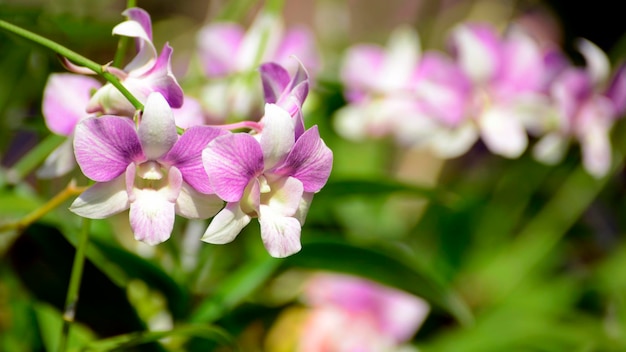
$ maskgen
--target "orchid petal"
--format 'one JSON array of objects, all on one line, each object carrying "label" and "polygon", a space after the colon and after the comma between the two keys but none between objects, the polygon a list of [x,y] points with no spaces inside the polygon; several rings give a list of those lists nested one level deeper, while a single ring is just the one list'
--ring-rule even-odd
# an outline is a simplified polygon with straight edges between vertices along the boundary
[{"label": "orchid petal", "polygon": [[181,172],[185,181],[196,190],[202,193],[214,193],[210,185],[209,179],[202,163],[202,151],[213,139],[228,132],[218,128],[206,126],[197,126],[188,129],[179,139],[169,152],[161,158],[162,162],[176,166]]},{"label": "orchid petal", "polygon": [[289,84],[290,80],[289,73],[283,67],[275,63],[271,62],[262,64],[259,69],[261,76],[266,103],[276,104],[279,100]]},{"label": "orchid petal", "polygon": [[259,144],[251,135],[245,134],[227,134],[214,139],[202,153],[202,159],[205,171],[207,172],[213,190],[219,197],[228,202],[237,202],[242,198],[244,191],[251,179],[260,174],[263,170],[263,153]]},{"label": "orchid petal", "polygon": [[528,138],[524,128],[511,109],[494,106],[484,112],[480,120],[481,137],[489,149],[494,153],[510,158],[517,158],[523,153],[527,146],[528,142]]},{"label": "orchid petal", "polygon": [[265,114],[261,121],[263,124],[263,131],[261,135],[260,142],[263,154],[265,169],[269,169],[284,159],[294,145],[295,139],[294,128],[295,130],[295,122],[287,112],[283,109],[274,104],[265,104]]},{"label": "orchid petal", "polygon": [[73,147],[73,138],[68,138],[47,157],[42,167],[37,170],[37,176],[43,179],[59,177],[71,171],[76,165]]},{"label": "orchid petal", "polygon": [[[265,204],[271,207],[274,213],[284,216],[294,216],[299,209],[300,204],[304,191],[302,182],[293,177],[286,177],[273,182],[269,194],[261,194],[262,199],[266,199]],[[257,213],[259,210],[257,206]]]},{"label": "orchid petal", "polygon": [[129,215],[130,223],[135,239],[151,245],[155,245],[165,241],[170,237],[173,228],[175,217],[175,203],[169,201],[167,196],[163,190],[145,189],[135,189],[135,199],[130,205],[130,211]]},{"label": "orchid petal", "polygon": [[122,12],[122,15],[127,17],[131,21],[137,22],[142,28],[144,33],[146,33],[148,40],[152,41],[152,28],[150,15],[144,10],[140,8],[135,7],[133,8],[129,8]]},{"label": "orchid petal", "polygon": [[112,116],[97,117],[87,118],[77,125],[74,140],[74,150],[77,162],[85,175],[91,179],[100,182],[110,181],[124,172],[128,165],[136,161],[143,161],[145,157],[139,138],[131,120],[127,118]]},{"label": "orchid petal", "polygon": [[467,152],[478,139],[479,135],[475,126],[471,123],[466,123],[454,128],[442,128],[433,135],[430,141],[430,147],[436,155],[442,158],[454,158],[462,155]]},{"label": "orchid petal", "polygon": [[[174,49],[167,43],[165,43],[161,52],[161,53],[148,72],[139,77],[144,85],[152,92],[158,92],[162,94],[172,108],[179,108],[183,105],[184,99],[184,95],[183,91],[172,72],[171,65],[171,57]],[[136,77],[133,72],[131,72]]]},{"label": "orchid petal", "polygon": [[578,48],[583,55],[585,59],[587,67],[587,71],[593,83],[596,85],[604,83],[608,79],[610,68],[610,63],[606,54],[597,46],[591,42],[585,39],[580,39],[577,44]]},{"label": "orchid petal", "polygon": [[[359,102],[363,100],[368,92],[378,90],[377,82],[381,74],[385,53],[383,48],[375,45],[357,45],[349,48],[344,58],[341,68],[341,80],[346,86],[346,97],[349,102]],[[369,74],[362,74],[365,72]]]},{"label": "orchid petal", "polygon": [[149,14],[140,8],[130,8],[122,14],[129,16],[129,20],[119,24],[113,28],[113,34],[128,37],[135,38],[138,49],[138,53],[124,69],[128,72],[132,71],[137,75],[143,74],[151,68],[157,56],[156,50],[152,42],[151,24]]},{"label": "orchid petal", "polygon": [[549,133],[542,137],[535,145],[533,149],[533,155],[536,160],[549,165],[554,165],[562,160],[569,144],[569,140],[559,133],[553,132],[554,133]]},{"label": "orchid petal", "polygon": [[69,210],[80,216],[93,219],[103,219],[128,209],[129,205],[128,195],[126,190],[125,175],[121,175],[116,178],[108,182],[99,182],[90,187],[79,196],[71,205]]},{"label": "orchid petal", "polygon": [[225,208],[220,211],[212,220],[202,238],[202,241],[214,244],[225,244],[233,241],[240,232],[250,221],[251,217],[242,212],[238,202],[228,203]]},{"label": "orchid petal", "polygon": [[174,116],[176,125],[184,129],[187,129],[193,126],[198,126],[207,124],[207,119],[200,103],[200,102],[195,99],[185,95],[183,105],[179,108],[173,109]]},{"label": "orchid petal", "polygon": [[77,123],[88,115],[85,108],[90,99],[91,91],[97,89],[101,86],[100,82],[93,78],[80,75],[70,74],[51,74],[48,79],[44,91],[42,110],[46,124],[51,131],[57,134],[67,136],[72,133]]},{"label": "orchid petal", "polygon": [[265,247],[271,256],[278,258],[282,258],[296,253],[301,250],[300,236],[301,232],[301,226],[297,218],[284,216],[274,211],[272,207],[265,205],[260,205],[260,212],[259,221],[261,228],[261,236]]},{"label": "orchid petal", "polygon": [[197,191],[191,186],[183,182],[180,193],[177,198],[176,203],[176,213],[188,219],[207,219],[218,213],[223,206],[223,201],[215,195],[211,194],[204,194]]},{"label": "orchid petal", "polygon": [[381,72],[379,86],[384,91],[391,91],[404,88],[408,79],[411,77],[421,54],[421,46],[419,37],[415,31],[408,27],[401,27],[392,33],[388,43],[388,48]]},{"label": "orchid petal", "polygon": [[274,172],[281,175],[290,176],[294,177],[302,182],[305,192],[317,192],[324,186],[331,172],[333,160],[333,154],[320,137],[316,125],[303,134],[296,142],[293,148],[283,163]]},{"label": "orchid petal", "polygon": [[298,209],[294,215],[294,216],[299,222],[302,227],[305,223],[308,212],[309,209],[314,196],[314,193],[310,192],[303,192],[298,208]]},{"label": "orchid petal", "polygon": [[492,27],[485,25],[462,25],[456,28],[452,34],[452,43],[461,67],[473,81],[479,84],[485,84],[491,79],[500,68],[500,41],[495,31]]},{"label": "orchid petal", "polygon": [[170,150],[178,140],[174,118],[172,111],[164,97],[158,93],[151,93],[148,97],[137,133],[138,133],[143,148],[147,158],[151,160],[155,160],[159,158]]}]

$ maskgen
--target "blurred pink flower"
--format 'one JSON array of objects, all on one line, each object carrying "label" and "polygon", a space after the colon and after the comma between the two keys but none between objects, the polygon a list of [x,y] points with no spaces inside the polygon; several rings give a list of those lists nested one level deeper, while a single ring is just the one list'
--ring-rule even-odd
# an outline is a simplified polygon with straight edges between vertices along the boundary
[{"label": "blurred pink flower", "polygon": [[517,157],[523,153],[528,143],[527,129],[532,128],[537,124],[542,124],[536,119],[541,119],[549,104],[546,94],[551,80],[557,71],[562,68],[562,61],[555,60],[554,51],[541,48],[537,42],[519,28],[512,27],[502,36],[490,25],[483,23],[464,23],[457,26],[453,31],[450,38],[452,52],[462,70],[466,73],[473,83],[475,107],[471,111],[482,139],[489,149],[494,153],[511,158]]},{"label": "blurred pink flower", "polygon": [[101,83],[94,78],[68,73],[50,74],[44,90],[42,109],[44,120],[48,128],[55,133],[69,138],[55,149],[45,161],[43,166],[37,171],[37,175],[42,178],[52,178],[61,176],[72,170],[76,165],[72,143],[75,127],[78,122],[89,116],[85,109],[92,91],[101,87]]},{"label": "blurred pink flower", "polygon": [[[239,24],[228,22],[214,22],[201,29],[197,34],[198,51],[203,69],[209,80],[205,86],[201,98],[203,105],[213,120],[224,121],[230,118],[250,120],[258,117],[248,115],[254,113],[254,107],[262,98],[259,89],[250,78],[263,63],[273,62],[285,68],[293,76],[300,70],[299,59],[313,76],[320,70],[320,59],[313,35],[306,27],[296,27],[285,30],[282,21],[278,16],[261,11],[247,31]],[[293,55],[299,60],[293,60]]]},{"label": "blurred pink flower", "polygon": [[592,43],[582,39],[579,43],[579,48],[585,58],[587,64],[585,68],[571,67],[566,68],[556,79],[551,87],[551,95],[558,121],[557,126],[543,137],[536,146],[534,153],[536,158],[547,163],[556,163],[562,158],[571,138],[577,139],[582,148],[583,164],[589,173],[595,177],[603,177],[610,170],[612,153],[609,133],[616,119],[620,118],[626,109],[626,65],[622,65],[616,72],[609,83],[610,63],[604,52]]},{"label": "blurred pink flower", "polygon": [[306,283],[303,294],[303,300],[310,308],[310,312],[302,328],[297,351],[304,352],[350,352],[357,351],[362,352],[394,351],[411,338],[423,323],[429,311],[429,305],[421,299],[398,290],[386,287],[368,280],[351,276],[325,273],[316,274]]}]

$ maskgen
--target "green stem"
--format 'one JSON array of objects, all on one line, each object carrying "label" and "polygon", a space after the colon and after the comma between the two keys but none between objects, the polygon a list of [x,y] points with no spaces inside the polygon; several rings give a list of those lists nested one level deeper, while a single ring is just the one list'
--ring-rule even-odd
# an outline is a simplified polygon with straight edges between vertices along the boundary
[{"label": "green stem", "polygon": [[79,296],[79,292],[85,260],[85,252],[88,242],[90,230],[91,220],[83,217],[83,222],[78,243],[76,249],[70,280],[69,286],[66,298],[65,307],[63,315],[63,324],[59,344],[58,352],[62,352],[66,351],[70,327],[74,320]]},{"label": "green stem", "polygon": [[14,25],[3,20],[0,20],[0,27],[8,31],[46,47],[59,54],[65,57],[76,64],[88,68],[108,81],[120,91],[137,110],[143,110],[143,104],[136,99],[122,84],[116,76],[107,71],[107,67],[90,60],[79,54],[55,42],[20,27]]}]

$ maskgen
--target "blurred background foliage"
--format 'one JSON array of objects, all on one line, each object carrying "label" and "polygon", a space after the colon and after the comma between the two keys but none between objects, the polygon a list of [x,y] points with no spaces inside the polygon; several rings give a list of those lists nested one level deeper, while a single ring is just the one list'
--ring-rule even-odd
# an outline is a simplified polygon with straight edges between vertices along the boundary
[{"label": "blurred background foliage", "polygon": [[[400,149],[388,141],[354,143],[339,138],[330,126],[333,113],[345,103],[337,77],[338,62],[346,46],[361,41],[384,43],[391,30],[402,22],[417,27],[426,48],[443,47],[446,30],[459,21],[481,18],[503,26],[516,14],[540,10],[550,15],[564,47],[576,57],[571,45],[573,38],[584,37],[601,46],[615,64],[626,57],[623,12],[616,1],[468,1],[286,0],[284,14],[286,24],[305,23],[315,29],[325,65],[307,107],[307,126],[319,124],[322,137],[335,154],[334,169],[327,186],[316,196],[302,233],[303,251],[284,260],[270,258],[262,247],[256,226],[248,227],[232,245],[206,245],[198,240],[205,223],[178,219],[172,239],[157,247],[145,247],[134,241],[122,214],[107,221],[94,221],[77,315],[70,342],[72,348],[89,344],[97,351],[126,345],[129,350],[234,350],[233,342],[243,351],[261,351],[265,335],[283,310],[296,304],[300,273],[322,269],[359,275],[418,295],[432,304],[432,312],[411,342],[424,351],[626,351],[626,219],[624,157],[626,150],[626,127],[622,120],[614,130],[615,166],[610,176],[596,181],[582,170],[578,148],[571,148],[564,162],[552,167],[537,163],[527,153],[514,161],[495,156],[479,144],[463,157],[444,162],[424,153]],[[0,351],[52,351],[61,328],[61,316],[80,221],[67,210],[70,199],[22,231],[0,233]],[[23,218],[58,193],[73,177],[83,186],[87,181],[78,174],[46,181],[14,173],[19,161],[49,135],[41,115],[42,91],[49,73],[65,71],[54,53],[8,33],[0,32],[0,221],[7,222]],[[106,64],[113,56],[118,41],[110,34],[126,4],[122,0],[5,1],[0,1],[0,18],[48,37],[96,61]],[[249,24],[260,4],[254,1],[137,1],[152,15],[156,47],[168,40],[174,48],[174,69],[183,72],[194,51],[196,31],[204,24],[221,17]],[[132,333],[159,328],[176,329],[164,335],[136,335]],[[100,340],[119,335],[119,340]]]}]

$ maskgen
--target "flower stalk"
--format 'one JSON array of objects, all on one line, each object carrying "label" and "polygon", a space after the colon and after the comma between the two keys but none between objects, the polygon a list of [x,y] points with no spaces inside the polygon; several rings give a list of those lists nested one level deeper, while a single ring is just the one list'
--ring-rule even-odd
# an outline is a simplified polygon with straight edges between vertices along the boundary
[{"label": "flower stalk", "polygon": [[83,218],[82,222],[82,226],[79,237],[79,241],[77,245],[71,274],[70,281],[63,313],[63,322],[58,351],[63,352],[67,350],[67,343],[71,324],[74,322],[77,304],[79,297],[79,292],[85,260],[85,250],[88,243],[91,221],[91,219]]}]

